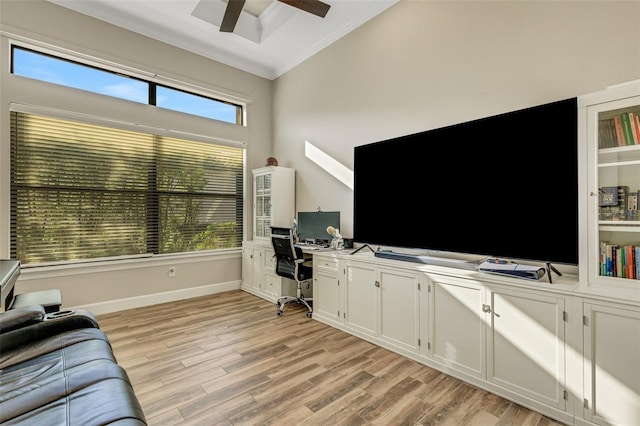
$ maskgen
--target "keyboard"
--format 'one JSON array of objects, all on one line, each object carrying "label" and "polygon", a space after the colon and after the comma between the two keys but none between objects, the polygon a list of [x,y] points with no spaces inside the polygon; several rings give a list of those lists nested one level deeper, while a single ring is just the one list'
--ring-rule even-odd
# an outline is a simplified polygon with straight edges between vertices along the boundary
[{"label": "keyboard", "polygon": [[298,243],[294,245],[302,249],[313,250],[327,248],[329,247],[326,245],[311,243]]}]

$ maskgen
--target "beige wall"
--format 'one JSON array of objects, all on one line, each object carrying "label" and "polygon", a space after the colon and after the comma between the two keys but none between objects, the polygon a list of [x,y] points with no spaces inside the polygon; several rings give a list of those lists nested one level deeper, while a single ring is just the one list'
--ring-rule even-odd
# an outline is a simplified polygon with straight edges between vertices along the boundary
[{"label": "beige wall", "polygon": [[[393,137],[444,126],[600,90],[610,85],[640,78],[640,2],[590,1],[419,1],[402,0],[387,11],[276,80],[274,95],[274,154],[281,163],[297,169],[296,192],[297,210],[342,210],[342,235],[352,236],[352,191],[304,156],[304,140],[309,141],[349,169],[353,169],[353,147]],[[456,159],[425,159],[425,167],[440,167],[446,181],[447,163]],[[382,163],[379,176],[390,184],[405,184],[385,175]],[[416,190],[416,198],[403,207],[417,208],[420,192]],[[477,177],[470,177],[470,185],[482,184]]]},{"label": "beige wall", "polygon": [[[144,37],[44,1],[13,1],[1,0],[0,5],[1,42],[0,49],[0,206],[0,259],[9,257],[9,107],[11,103],[27,104],[108,118],[115,120],[233,140],[247,142],[247,180],[251,179],[250,169],[264,165],[264,159],[271,154],[272,114],[272,96],[273,82]],[[64,307],[86,307],[98,312],[177,299],[240,287],[241,276],[241,254],[239,249],[229,253],[192,257],[168,256],[145,260],[114,262],[100,266],[50,269],[42,271],[23,270],[15,290],[19,293],[50,288],[61,288]],[[66,88],[15,76],[9,73],[9,41],[11,39],[31,40],[161,76],[247,100],[247,127],[214,122],[185,114],[174,113],[139,104]],[[168,277],[168,266],[177,266],[176,277]]]}]

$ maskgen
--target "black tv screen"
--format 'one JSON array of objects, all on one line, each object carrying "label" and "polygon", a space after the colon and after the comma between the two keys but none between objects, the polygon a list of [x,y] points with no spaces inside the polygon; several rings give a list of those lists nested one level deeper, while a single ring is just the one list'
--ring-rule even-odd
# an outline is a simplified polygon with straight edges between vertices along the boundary
[{"label": "black tv screen", "polygon": [[435,251],[452,252],[506,258],[578,265],[578,226],[577,97],[516,111],[355,147],[354,154],[354,241],[358,243]]}]

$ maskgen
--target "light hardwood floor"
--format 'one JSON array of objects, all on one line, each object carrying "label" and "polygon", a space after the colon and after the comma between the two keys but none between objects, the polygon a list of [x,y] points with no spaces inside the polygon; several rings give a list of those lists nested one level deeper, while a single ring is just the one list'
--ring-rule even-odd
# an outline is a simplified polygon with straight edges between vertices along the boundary
[{"label": "light hardwood floor", "polygon": [[239,290],[219,294],[97,316],[100,326],[110,339],[118,361],[127,371],[150,425],[471,425],[526,425],[537,426],[562,425],[542,415],[370,343],[308,318],[298,307],[287,307],[283,317],[276,316],[275,305]]}]

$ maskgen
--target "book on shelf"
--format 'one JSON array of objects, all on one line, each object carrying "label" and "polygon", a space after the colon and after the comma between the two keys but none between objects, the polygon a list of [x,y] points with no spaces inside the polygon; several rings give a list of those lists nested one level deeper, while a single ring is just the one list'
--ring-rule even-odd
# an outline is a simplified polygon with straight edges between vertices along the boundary
[{"label": "book on shelf", "polygon": [[627,114],[629,118],[631,134],[632,136],[632,144],[636,145],[640,143],[640,130],[636,125],[636,119],[638,115],[632,112],[627,113]]},{"label": "book on shelf", "polygon": [[633,128],[635,129],[637,137],[636,143],[639,144],[640,144],[640,115],[638,114],[634,114],[633,117]]},{"label": "book on shelf", "polygon": [[624,135],[625,145],[632,145],[635,143],[634,140],[631,125],[631,121],[629,117],[629,114],[633,115],[633,113],[624,113],[621,116],[621,121]]},{"label": "book on shelf", "polygon": [[620,115],[613,117],[614,120],[616,132],[617,142],[617,146],[626,146],[626,142],[624,134],[624,128],[623,130],[622,120]]},{"label": "book on shelf", "polygon": [[619,215],[618,219],[622,219],[622,220],[626,219],[627,208],[628,202],[629,186],[617,186],[618,196]]},{"label": "book on shelf", "polygon": [[640,191],[635,191],[629,193],[627,197],[627,213],[626,211],[627,220],[638,220],[638,202],[640,198]]},{"label": "book on shelf", "polygon": [[624,245],[611,244],[604,241],[600,243],[600,275],[621,278],[640,280],[640,246],[635,246],[630,244]]},{"label": "book on shelf", "polygon": [[599,142],[598,144],[599,148],[610,148],[618,146],[614,120],[613,118],[609,118],[605,119],[601,119],[599,122]]}]

